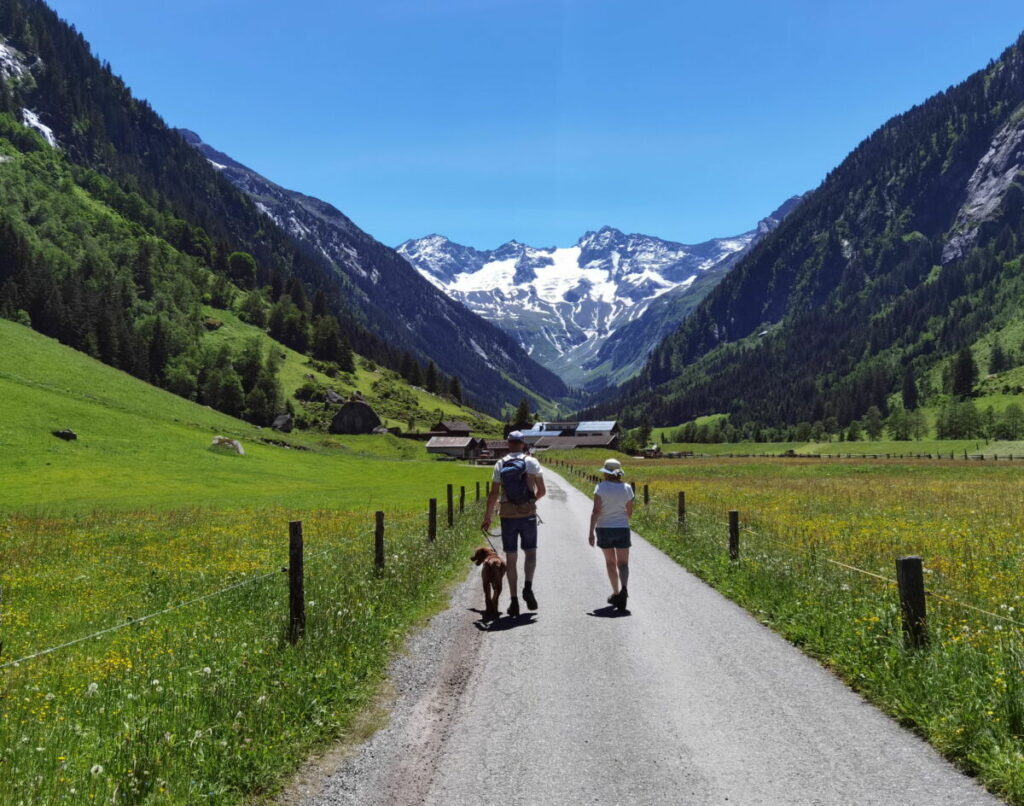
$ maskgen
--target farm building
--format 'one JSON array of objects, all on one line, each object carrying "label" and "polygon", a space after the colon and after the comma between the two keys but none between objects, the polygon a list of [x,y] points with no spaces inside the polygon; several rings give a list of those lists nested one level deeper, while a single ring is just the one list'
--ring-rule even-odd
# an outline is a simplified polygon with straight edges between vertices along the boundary
[{"label": "farm building", "polygon": [[593,448],[618,449],[619,434],[609,435],[567,436],[545,436],[538,439],[534,445],[537,450],[546,450],[550,449],[567,450],[579,448]]},{"label": "farm building", "polygon": [[464,421],[442,421],[433,426],[431,430],[434,435],[441,436],[453,436],[468,437],[471,433],[471,427]]},{"label": "farm building", "polygon": [[382,424],[379,417],[370,405],[361,399],[353,398],[342,405],[332,420],[329,431],[334,434],[370,434]]},{"label": "farm building", "polygon": [[482,440],[471,437],[455,436],[434,436],[427,442],[426,447],[428,453],[440,454],[462,459],[475,459],[480,453]]},{"label": "farm building", "polygon": [[509,453],[510,451],[506,440],[480,439],[481,446],[480,459],[487,458],[496,461]]},{"label": "farm building", "polygon": [[621,429],[617,421],[595,421],[567,422],[537,422],[527,431],[523,431],[524,435],[557,436],[569,437],[578,436],[609,436],[620,433]]}]

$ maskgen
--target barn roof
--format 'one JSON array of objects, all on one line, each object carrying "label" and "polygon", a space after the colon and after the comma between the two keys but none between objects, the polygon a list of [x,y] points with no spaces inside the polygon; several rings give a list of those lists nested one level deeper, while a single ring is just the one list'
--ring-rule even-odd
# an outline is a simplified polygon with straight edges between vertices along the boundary
[{"label": "barn roof", "polygon": [[438,424],[439,428],[438,430],[442,429],[448,431],[464,431],[468,432],[472,430],[470,425],[462,421],[454,420],[442,421]]},{"label": "barn roof", "polygon": [[464,448],[476,444],[477,440],[472,437],[450,436],[433,436],[426,444],[427,449],[434,448]]},{"label": "barn roof", "polygon": [[618,440],[617,435],[593,435],[591,436],[576,436],[572,437],[546,436],[538,440],[535,447],[539,448],[568,449],[579,447],[605,447],[610,446]]},{"label": "barn roof", "polygon": [[613,430],[617,426],[617,421],[585,421],[579,423],[577,427],[577,433],[584,432],[609,431]]}]

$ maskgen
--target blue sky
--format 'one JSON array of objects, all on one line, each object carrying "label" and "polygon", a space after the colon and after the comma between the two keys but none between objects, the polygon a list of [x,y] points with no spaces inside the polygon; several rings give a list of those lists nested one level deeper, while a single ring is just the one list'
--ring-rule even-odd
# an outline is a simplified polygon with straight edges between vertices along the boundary
[{"label": "blue sky", "polygon": [[385,244],[436,232],[466,244],[488,249],[514,238],[536,246],[571,245],[586,231],[605,225],[688,243],[744,232],[789,196],[814,187],[856,144],[887,119],[982,68],[1024,30],[1024,5],[1018,0],[882,0],[670,3],[663,0],[338,0],[176,0],[162,3],[134,0],[50,0],[138,95],[149,100],[171,125],[196,129],[208,142],[281,184],[331,202]]}]

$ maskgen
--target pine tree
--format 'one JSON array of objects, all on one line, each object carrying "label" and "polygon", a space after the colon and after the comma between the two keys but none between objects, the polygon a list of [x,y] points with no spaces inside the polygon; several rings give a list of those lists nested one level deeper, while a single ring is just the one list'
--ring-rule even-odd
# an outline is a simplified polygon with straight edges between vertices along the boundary
[{"label": "pine tree", "polygon": [[951,383],[951,392],[955,397],[966,398],[972,394],[978,377],[978,370],[972,354],[970,348],[965,346],[956,356],[953,363]]},{"label": "pine tree", "polygon": [[864,418],[864,429],[871,440],[876,440],[881,436],[883,429],[883,422],[881,412],[877,406],[871,406],[868,410]]},{"label": "pine tree", "polygon": [[919,401],[918,391],[916,382],[912,368],[908,366],[903,376],[902,389],[902,395],[903,407],[908,411],[914,410],[918,407]]},{"label": "pine tree", "polygon": [[424,387],[426,391],[432,394],[438,392],[438,375],[437,368],[432,360],[428,362],[425,376]]},{"label": "pine tree", "polygon": [[451,376],[450,389],[450,394],[454,400],[461,404],[463,400],[461,384],[457,376]]},{"label": "pine tree", "polygon": [[997,337],[993,344],[990,355],[988,370],[990,374],[996,374],[1004,371],[1010,368],[1010,361],[1008,356],[1002,346],[1000,341]]},{"label": "pine tree", "polygon": [[527,428],[532,425],[532,419],[530,409],[529,399],[523,398],[520,402],[516,410],[512,424],[517,429]]}]

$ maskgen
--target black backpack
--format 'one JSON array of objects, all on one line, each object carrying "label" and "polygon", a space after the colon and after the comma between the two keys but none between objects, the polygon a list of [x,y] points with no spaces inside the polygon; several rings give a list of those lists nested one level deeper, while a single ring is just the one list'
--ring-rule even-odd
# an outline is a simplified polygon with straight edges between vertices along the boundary
[{"label": "black backpack", "polygon": [[502,460],[499,472],[500,477],[507,501],[514,504],[524,504],[536,499],[527,481],[526,457],[514,457]]}]

